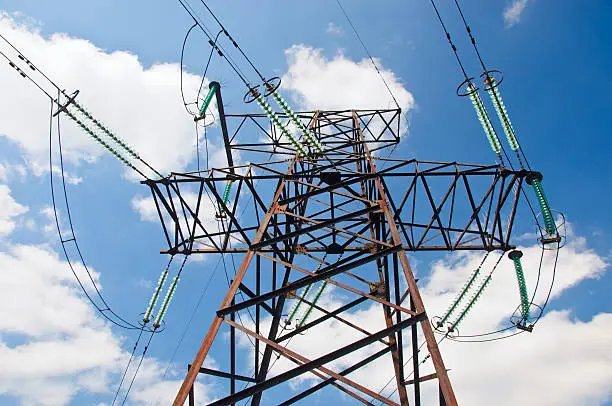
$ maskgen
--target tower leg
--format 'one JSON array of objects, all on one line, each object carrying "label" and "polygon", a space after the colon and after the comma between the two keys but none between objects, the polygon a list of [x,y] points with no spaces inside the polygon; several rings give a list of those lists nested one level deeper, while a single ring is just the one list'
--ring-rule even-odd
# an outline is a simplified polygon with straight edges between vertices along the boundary
[{"label": "tower leg", "polygon": [[[199,349],[192,364],[192,368],[188,372],[173,402],[173,406],[183,406],[187,398],[190,389],[194,384],[200,368],[202,367],[204,361],[223,322],[223,317],[216,315],[213,320],[212,324]],[[237,292],[249,266],[255,254],[254,250],[249,249],[234,278],[225,297],[221,303],[220,308],[224,308],[230,306]],[[253,240],[253,244],[261,241],[264,233],[277,207],[277,203],[283,190],[285,185],[285,181],[281,181],[270,206],[263,219]],[[291,173],[295,164],[295,160],[289,167],[288,173]]]}]

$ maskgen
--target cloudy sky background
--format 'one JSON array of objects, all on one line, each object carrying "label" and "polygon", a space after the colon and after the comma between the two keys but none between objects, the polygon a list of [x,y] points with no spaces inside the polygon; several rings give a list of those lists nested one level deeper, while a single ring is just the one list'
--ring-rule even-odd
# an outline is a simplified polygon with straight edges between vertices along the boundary
[{"label": "cloudy sky background", "polygon": [[[465,6],[487,62],[507,75],[502,89],[525,152],[545,177],[544,184],[553,206],[563,211],[570,222],[568,242],[560,257],[557,282],[549,312],[532,334],[487,344],[443,343],[442,352],[460,403],[513,405],[525,401],[541,405],[612,405],[612,307],[609,297],[612,281],[607,272],[610,259],[612,214],[606,208],[610,173],[607,117],[612,113],[612,88],[604,79],[612,67],[607,17],[612,9],[606,1],[555,5],[539,0],[497,1]],[[109,325],[85,300],[62,256],[50,204],[48,148],[48,101],[5,63],[0,66],[0,288],[0,403],[10,405],[110,404],[137,335]],[[3,0],[0,31],[67,90],[81,89],[79,100],[163,172],[196,169],[194,124],[182,107],[179,89],[180,42],[191,23],[176,2],[151,3],[110,1],[94,5],[76,1],[56,3]],[[411,127],[394,156],[491,164],[494,160],[468,101],[453,95],[461,77],[428,2],[384,1],[375,8],[362,0],[345,4],[402,106],[410,111]],[[335,3],[321,1],[289,7],[273,0],[253,9],[247,1],[233,3],[210,1],[228,28],[264,71],[283,77],[284,92],[298,108],[388,108],[392,102]],[[143,310],[166,259],[158,254],[165,244],[145,188],[91,140],[65,121],[61,122],[69,193],[77,235],[92,274],[113,309],[135,321]],[[221,272],[211,274],[218,258],[188,264],[169,314],[167,330],[153,341],[131,393],[130,405],[169,404],[223,294],[225,279]],[[456,254],[445,256],[413,256],[429,315],[442,312],[480,258],[472,255]],[[488,292],[466,321],[465,328],[478,331],[500,324],[516,301],[517,292],[510,264],[503,262]],[[206,77],[222,82],[227,111],[248,112],[241,100],[245,89],[223,62],[215,58]],[[183,83],[187,94],[194,94],[208,49],[201,35],[194,35],[187,47]],[[476,76],[480,71],[450,2],[441,2],[441,9],[469,70]],[[292,343],[304,353],[348,341],[332,323],[309,338],[300,337]],[[526,265],[528,286],[532,286],[538,254],[529,218],[517,220]],[[220,381],[201,379],[196,389],[200,403],[221,395]],[[223,166],[218,129],[209,129],[210,166]],[[389,365],[382,360],[358,380],[373,379],[379,388],[388,380]],[[375,307],[351,315],[372,330],[382,327]],[[314,399],[321,404],[347,399],[327,392]],[[176,348],[196,304],[200,305],[180,346]],[[208,364],[223,367],[228,362],[213,352]],[[332,291],[325,299],[331,305],[341,299]],[[298,387],[315,381],[307,378],[297,382]]]}]

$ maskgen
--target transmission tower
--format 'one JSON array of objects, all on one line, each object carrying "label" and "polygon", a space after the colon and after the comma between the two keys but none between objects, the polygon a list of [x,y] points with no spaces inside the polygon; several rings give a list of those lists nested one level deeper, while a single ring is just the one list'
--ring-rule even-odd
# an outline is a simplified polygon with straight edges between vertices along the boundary
[{"label": "transmission tower", "polygon": [[[250,397],[252,405],[267,404],[266,393],[294,378],[311,373],[321,381],[302,392],[287,396],[282,405],[292,404],[330,385],[362,403],[379,402],[393,406],[399,403],[379,393],[381,388],[351,379],[350,374],[368,366],[380,357],[389,357],[393,365],[393,383],[400,403],[420,405],[423,381],[437,381],[441,404],[456,406],[457,402],[407,254],[414,251],[511,250],[510,237],[521,189],[530,172],[497,166],[380,158],[400,140],[400,109],[298,112],[296,116],[316,140],[305,143],[302,151],[281,133],[268,114],[225,115],[220,108],[220,119],[228,152],[244,150],[283,159],[199,172],[175,173],[161,179],[144,181],[151,189],[169,247],[163,253],[191,255],[206,254],[231,254],[241,258],[234,276],[173,404],[182,406],[187,399],[194,405],[192,387],[200,373],[229,381],[227,396],[210,403],[214,405],[234,404]],[[317,327],[330,322],[353,333],[354,339],[328,352],[302,354],[287,344],[298,334],[316,334]],[[376,332],[349,320],[348,313],[378,305],[384,327]],[[227,350],[230,368],[226,371],[202,367],[214,344],[216,359]],[[252,343],[251,365],[238,355],[237,333],[247,335]],[[275,373],[269,372],[278,356],[290,361],[294,367]],[[330,287],[344,303],[332,308],[322,298]],[[430,357],[436,372],[423,376],[419,371],[421,360]],[[214,227],[206,217],[212,201],[219,221]],[[289,114],[275,113],[282,127],[293,119]],[[349,360],[350,366],[339,371],[332,366],[340,359]],[[426,346],[419,352],[421,336]]]},{"label": "transmission tower", "polygon": [[[195,405],[194,384],[201,373],[223,381],[224,394],[210,405],[233,405],[250,400],[250,404],[294,404],[319,391],[335,388],[362,404],[423,405],[425,390],[434,385],[441,405],[458,405],[438,344],[447,337],[460,337],[456,328],[482,294],[503,254],[487,275],[480,271],[490,251],[508,252],[516,273],[520,298],[509,328],[478,335],[483,337],[513,329],[530,333],[544,312],[548,299],[541,306],[534,301],[540,278],[530,299],[521,260],[522,254],[510,240],[520,198],[526,199],[538,227],[542,250],[558,251],[563,243],[562,221],[557,224],[541,184],[542,174],[533,171],[518,142],[499,89],[503,75],[485,66],[459,3],[455,2],[484,72],[481,77],[520,169],[515,169],[494,128],[473,78],[469,77],[433,0],[432,4],[465,79],[456,92],[470,99],[499,164],[483,165],[388,158],[400,141],[402,111],[371,56],[371,60],[398,109],[294,112],[277,92],[281,79],[264,77],[206,4],[202,2],[221,29],[214,38],[187,2],[178,0],[195,22],[184,39],[197,25],[208,38],[211,49],[227,62],[248,89],[244,102],[259,104],[264,114],[225,114],[219,82],[211,82],[205,99],[196,98],[194,116],[196,123],[205,118],[211,101],[215,99],[228,166],[164,176],[123,140],[98,120],[77,99],[78,91],[68,94],[1,35],[8,47],[0,54],[20,76],[36,85],[51,101],[50,136],[54,117],[58,117],[58,142],[60,149],[59,116],[64,115],[142,179],[151,191],[168,246],[162,252],[171,256],[138,328],[112,311],[96,287],[101,304],[87,296],[99,312],[118,327],[140,331],[125,371],[129,368],[143,332],[152,333],[124,397],[125,402],[154,333],[158,333],[189,255],[222,255],[229,286],[175,399],[174,406]],[[484,258],[444,315],[433,320],[427,313],[407,254],[414,251],[485,251]],[[257,75],[258,81],[250,81],[217,41],[222,32]],[[296,336],[314,337],[325,327],[332,326],[338,341],[305,348],[290,344]],[[365,379],[385,357],[393,377],[382,389],[379,379]],[[176,254],[185,256],[165,295],[161,294]],[[287,384],[295,378],[318,378],[317,384],[299,392]],[[67,244],[74,244],[85,267],[69,218],[72,237],[64,240],[58,221],[58,233],[68,261]],[[215,360],[227,356],[217,369],[203,366],[214,345]],[[537,214],[522,187],[533,187],[541,212]],[[234,155],[242,153],[259,158],[246,165],[234,164]],[[379,308],[378,323],[354,315]],[[422,373],[422,364],[431,359],[432,372]],[[275,112],[267,101],[272,98],[283,111]],[[230,279],[225,262],[231,262],[234,273]],[[64,187],[64,202],[69,217],[68,201]],[[161,299],[157,317],[152,313]],[[122,388],[125,372],[114,399]],[[443,337],[437,342],[434,329]]]}]

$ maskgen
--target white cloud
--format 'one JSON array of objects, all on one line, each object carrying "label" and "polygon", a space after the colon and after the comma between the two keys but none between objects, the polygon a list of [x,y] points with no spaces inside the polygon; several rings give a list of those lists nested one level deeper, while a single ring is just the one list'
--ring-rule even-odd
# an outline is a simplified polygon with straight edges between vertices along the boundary
[{"label": "white cloud", "polygon": [[[563,405],[602,404],[612,398],[612,392],[609,383],[612,379],[612,356],[609,351],[609,343],[612,339],[612,313],[601,313],[586,321],[577,320],[570,310],[551,311],[544,316],[531,334],[526,333],[506,340],[477,344],[446,341],[440,346],[447,368],[451,369],[450,376],[460,404],[489,405],[493,397],[500,406],[524,403],[543,405]],[[488,331],[506,322],[519,301],[516,279],[511,261],[504,257],[497,270],[489,289],[469,314],[462,327],[462,333],[467,334]],[[458,253],[434,264],[430,277],[422,280],[421,292],[430,318],[443,312],[481,258],[478,254]],[[606,261],[587,246],[584,239],[570,235],[569,244],[561,250],[555,287],[552,294],[553,300],[583,280],[600,277],[608,267]],[[333,320],[316,326],[303,335],[296,336],[287,347],[312,359],[364,336]],[[374,388],[381,388],[390,379],[393,369],[389,357],[385,356],[366,368],[351,374],[351,378]],[[342,314],[344,318],[372,332],[385,328],[380,305],[373,305],[366,308]],[[540,252],[537,246],[521,248],[524,253],[523,261],[528,287],[533,290]],[[335,309],[348,300],[340,295],[340,288],[328,292],[319,302],[326,309]],[[551,275],[551,258],[545,258],[541,293],[536,296],[536,302],[542,303]],[[373,353],[373,349],[351,357],[340,359],[328,365],[337,371],[347,367],[365,355]],[[312,375],[306,374],[291,382],[296,390],[317,381]],[[295,365],[281,357],[272,373],[277,374]],[[426,404],[434,402],[433,397],[437,396],[431,384],[424,387],[427,398]],[[430,360],[422,366],[422,374],[433,372]],[[409,334],[405,334],[405,354],[410,354]],[[239,335],[243,348],[253,348],[244,337]],[[389,385],[387,394],[391,392],[393,385]],[[578,376],[570,371],[580,371]],[[405,370],[411,371],[411,363]],[[572,383],[579,378],[580,384]]]},{"label": "white cloud", "polygon": [[28,208],[16,202],[11,195],[11,191],[8,186],[0,184],[0,236],[7,236],[15,229],[15,218],[28,211]]},{"label": "white cloud", "polygon": [[[20,404],[54,406],[69,404],[79,394],[110,398],[113,394],[130,354],[121,346],[132,347],[134,337],[122,337],[113,332],[110,325],[94,309],[86,299],[76,282],[67,263],[46,246],[14,245],[9,241],[0,251],[0,269],[4,270],[0,283],[0,306],[3,310],[0,327],[0,397],[16,398]],[[168,378],[162,377],[166,364],[155,358],[146,358],[130,395],[131,405],[168,404],[181,382],[178,378],[182,375],[171,369]],[[0,218],[7,218],[15,211],[13,206],[23,207],[10,198],[11,205],[0,204]],[[212,399],[212,387],[199,382],[196,386],[200,399]],[[88,291],[92,293],[92,285],[82,266],[76,265],[74,269]],[[91,276],[101,290],[99,273],[90,267]],[[10,197],[8,188],[0,184],[0,192]],[[42,214],[49,215],[48,208]]]},{"label": "white cloud", "polygon": [[[24,405],[66,405],[79,393],[100,394],[106,397],[112,396],[129,355],[121,345],[132,346],[133,336],[128,340],[117,336],[85,300],[75,282],[67,264],[46,248],[21,245],[12,247],[6,252],[0,252],[0,268],[6,271],[0,282],[0,306],[3,310],[3,316],[0,320],[0,357],[3,361],[0,366],[0,394],[18,398]],[[134,405],[168,404],[180,382],[173,371],[167,379],[162,379],[164,364],[155,358],[146,358],[130,395]],[[210,388],[199,383],[197,387],[201,399],[211,397]],[[7,337],[21,337],[18,344],[11,344],[3,339]]]},{"label": "white cloud", "polygon": [[[135,55],[124,51],[108,53],[88,41],[71,37],[65,34],[55,34],[45,38],[33,27],[17,23],[4,13],[0,23],[0,30],[38,66],[44,69],[62,88],[82,90],[77,99],[108,127],[134,147],[146,160],[163,173],[172,170],[181,170],[195,156],[193,120],[183,109],[178,83],[180,71],[178,64],[159,63],[145,68]],[[27,155],[28,164],[39,174],[48,169],[48,127],[49,103],[33,85],[24,80],[7,65],[0,77],[0,86],[9,97],[0,98],[0,134],[20,146]],[[63,150],[65,159],[72,164],[91,161],[103,154],[103,149],[66,118],[62,123]],[[188,95],[199,86],[199,77],[185,72],[183,82]],[[73,180],[78,182],[78,177],[72,176]]]},{"label": "white cloud", "polygon": [[159,222],[159,217],[155,203],[154,199],[151,197],[140,197],[138,196],[133,198],[131,202],[133,210],[139,214],[141,220],[145,221],[154,222]]},{"label": "white cloud", "polygon": [[[302,107],[308,109],[332,110],[353,109],[380,109],[395,108],[394,102],[388,92],[370,61],[365,58],[358,62],[353,61],[340,54],[330,60],[324,57],[321,50],[302,45],[295,45],[285,51],[289,65],[288,72],[282,77],[282,88],[293,92]],[[413,108],[415,104],[412,94],[401,84],[399,79],[392,71],[385,69],[380,60],[376,60],[377,64],[404,112]]]},{"label": "white cloud", "polygon": [[16,164],[0,163],[0,182],[8,182],[13,180],[16,175],[19,177],[19,180],[23,180],[27,174],[27,170],[25,166],[20,164]]},{"label": "white cloud", "polygon": [[341,27],[337,25],[332,22],[329,22],[327,27],[326,29],[326,33],[339,36],[339,35],[343,35],[344,31],[343,31],[342,27]]},{"label": "white cloud", "polygon": [[521,18],[529,0],[514,0],[503,10],[503,16],[507,29],[515,25],[520,22]]},{"label": "white cloud", "polygon": [[[201,223],[208,232],[217,232],[221,231],[221,226],[216,216],[219,207],[213,204],[205,192],[201,199],[198,218]],[[144,197],[138,196],[132,199],[132,209],[139,214],[141,220],[150,222],[159,223],[160,221],[153,197]],[[181,186],[181,196],[187,206],[194,211],[197,205],[198,196],[195,192],[186,190],[187,186]],[[187,222],[184,215],[179,215],[179,222],[183,230],[191,229],[193,226],[193,218],[187,211]],[[160,206],[165,225],[171,229],[174,227],[173,222],[161,203]],[[177,212],[181,211],[181,202],[179,198],[175,196],[173,200]],[[196,260],[200,258],[197,256],[192,259]],[[232,204],[231,200],[228,204]]]},{"label": "white cloud", "polygon": [[[77,185],[83,182],[83,178],[73,174],[65,170],[64,171],[64,178],[67,184],[73,185]],[[61,182],[60,178],[62,174],[61,167],[54,165],[52,169],[54,176],[57,176],[57,182]],[[33,171],[38,174],[43,173],[43,169],[38,169]],[[55,180],[54,183],[55,185]]]},{"label": "white cloud", "polygon": [[[360,61],[353,61],[339,53],[330,60],[322,54],[322,50],[303,45],[295,45],[285,51],[289,65],[287,73],[283,75],[281,89],[290,91],[300,109],[309,110],[395,109],[396,105],[386,86],[369,59],[365,58]],[[408,129],[408,124],[404,118],[415,106],[413,95],[408,91],[393,72],[385,68],[380,60],[374,59],[382,75],[402,110],[403,115],[400,119],[400,131],[398,135],[404,135]],[[387,113],[384,120],[377,116],[368,122],[368,131],[364,132],[366,137],[373,135],[377,137],[386,129],[386,120],[391,120],[393,113]],[[330,129],[323,129],[324,133]]]},{"label": "white cloud", "polygon": [[574,319],[568,311],[555,312],[546,315],[533,333],[520,335],[509,340],[479,344],[458,344],[443,348],[446,365],[452,369],[451,378],[461,403],[472,405],[487,405],[494,398],[497,405],[533,404],[547,406],[602,405],[612,398],[612,355],[608,349],[612,338],[612,313],[602,313],[585,322]]},{"label": "white cloud", "polygon": [[0,393],[17,397],[27,404],[54,405],[66,404],[78,392],[84,388],[78,383],[82,376],[98,370],[106,374],[114,371],[123,357],[119,339],[114,336],[109,327],[98,318],[80,294],[66,264],[58,259],[57,255],[43,248],[28,246],[14,246],[7,252],[0,252],[0,268],[7,271],[0,282],[3,294],[0,298],[0,305],[4,310],[0,326],[0,333],[23,337],[23,344],[13,345],[0,340],[0,356],[3,360],[0,370]]}]

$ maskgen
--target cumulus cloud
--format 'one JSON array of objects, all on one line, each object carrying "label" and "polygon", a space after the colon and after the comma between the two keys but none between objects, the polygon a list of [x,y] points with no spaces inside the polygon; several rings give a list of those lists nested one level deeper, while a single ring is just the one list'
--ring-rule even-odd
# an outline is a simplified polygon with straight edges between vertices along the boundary
[{"label": "cumulus cloud", "polygon": [[7,236],[15,229],[15,218],[28,211],[28,208],[15,201],[11,195],[11,191],[7,185],[0,185],[0,236]]},{"label": "cumulus cloud", "polygon": [[[612,337],[612,313],[600,313],[587,320],[577,320],[570,309],[548,312],[530,335],[526,333],[506,340],[478,344],[447,341],[441,344],[441,350],[455,390],[461,403],[473,405],[489,405],[493,398],[498,405],[514,405],[525,401],[524,396],[529,393],[529,403],[541,405],[563,405],[602,404],[612,396],[609,383],[612,379],[612,358],[607,347]],[[511,261],[504,258],[495,272],[492,282],[488,290],[470,313],[461,328],[463,334],[481,333],[506,325],[519,300],[516,278]],[[473,269],[478,266],[482,256],[471,253],[458,253],[433,264],[429,277],[422,279],[421,292],[430,317],[441,314],[445,310]],[[555,287],[552,292],[552,301],[582,281],[600,277],[608,267],[607,261],[589,248],[583,238],[570,235],[570,241],[560,254]],[[312,359],[345,345],[364,336],[335,320],[330,320],[310,329],[307,334],[295,336],[287,347]],[[351,378],[372,388],[382,388],[392,375],[393,367],[388,356],[384,356],[366,368],[352,373]],[[372,332],[385,328],[381,305],[373,305],[343,314],[343,318]],[[528,288],[533,292],[541,250],[535,245],[521,247]],[[550,281],[553,255],[546,255],[539,292],[534,301],[540,304],[544,301]],[[328,309],[338,308],[348,300],[340,288],[327,292],[320,302],[321,306]],[[371,348],[351,357],[343,357],[326,366],[338,371],[353,364],[355,360],[374,353],[377,349]],[[306,374],[291,382],[294,390],[301,390],[318,380],[312,375]],[[426,403],[433,403],[437,394],[435,385],[424,384]],[[277,374],[295,365],[281,357],[271,374]],[[571,384],[575,376],[568,371],[580,371],[581,385]],[[430,360],[422,366],[422,374],[434,372]],[[411,354],[409,337],[406,333],[405,354]],[[241,335],[241,345],[247,349],[251,344]],[[390,395],[395,385],[389,385],[385,393]],[[484,269],[491,269],[493,263],[486,263]],[[263,331],[267,331],[269,325],[267,320]],[[410,363],[406,371],[412,371]],[[427,354],[423,351],[421,359]]]},{"label": "cumulus cloud", "polygon": [[[285,51],[289,65],[287,73],[283,76],[282,81],[283,88],[292,92],[302,108],[314,110],[373,109],[395,108],[395,104],[370,61],[365,58],[357,62],[350,60],[340,53],[330,60],[322,54],[322,50],[302,45],[295,45]],[[384,68],[380,60],[376,60],[377,64],[404,112],[411,110],[416,105],[413,96],[404,86],[393,72]]]},{"label": "cumulus cloud", "polygon": [[3,294],[0,298],[0,305],[4,310],[0,328],[3,337],[8,334],[22,338],[17,346],[0,339],[0,356],[4,360],[0,369],[0,393],[20,398],[25,404],[44,405],[64,405],[85,386],[80,379],[98,370],[105,376],[115,370],[123,355],[120,346],[120,341],[102,321],[98,319],[78,291],[67,267],[54,253],[39,247],[19,245],[11,247],[9,251],[0,252],[0,267],[6,271],[0,283]]},{"label": "cumulus cloud", "polygon": [[[0,281],[0,306],[3,310],[0,325],[0,398],[15,398],[20,404],[52,406],[68,405],[78,396],[89,396],[105,399],[112,398],[130,354],[123,346],[131,348],[134,337],[119,336],[87,301],[65,261],[47,246],[19,245],[8,240],[0,250],[0,268],[3,272]],[[182,372],[170,367],[169,374],[165,377],[166,364],[155,358],[145,358],[131,392],[129,404],[138,406],[169,404],[180,385]],[[10,190],[4,185],[0,185],[0,219],[6,219],[26,209],[10,197]],[[195,387],[199,400],[213,399],[212,386],[198,382]],[[93,287],[83,267],[75,265],[75,271],[91,295]],[[101,290],[99,273],[90,267],[91,277]],[[127,377],[131,377],[137,362],[133,362]],[[143,352],[141,347],[136,354]]]},{"label": "cumulus cloud", "polygon": [[[63,88],[81,91],[77,99],[101,121],[136,149],[146,160],[163,173],[172,170],[181,170],[195,156],[193,120],[184,110],[178,86],[180,71],[178,64],[158,63],[145,68],[137,56],[125,51],[107,52],[88,41],[56,33],[48,37],[42,36],[35,27],[15,22],[10,15],[3,14],[0,23],[0,31]],[[0,75],[0,86],[7,97],[0,98],[0,134],[19,146],[25,153],[29,165],[39,174],[48,169],[48,127],[49,103],[33,85],[24,80],[6,65],[6,72]],[[69,120],[62,120],[62,132],[64,156],[68,163],[77,164],[94,160],[105,152],[100,147]],[[185,72],[183,79],[184,88],[189,92],[199,87],[199,77]],[[78,182],[78,177],[72,176],[73,181]]]},{"label": "cumulus cloud", "polygon": [[520,22],[521,18],[529,0],[514,0],[503,10],[503,16],[507,29],[515,25]]},{"label": "cumulus cloud", "polygon": [[[37,405],[66,405],[79,394],[98,394],[106,398],[112,396],[129,355],[121,346],[134,344],[115,334],[83,297],[70,272],[67,264],[46,248],[18,244],[0,252],[0,268],[5,271],[0,282],[0,306],[3,310],[3,316],[0,320],[0,357],[3,361],[0,367],[0,394],[18,398],[22,404]],[[176,372],[172,370],[167,379],[162,379],[165,365],[155,358],[146,358],[130,395],[133,405],[169,404],[181,383]],[[200,383],[196,387],[200,399],[209,399],[212,395],[209,388]],[[129,374],[134,372],[135,362]]]},{"label": "cumulus cloud", "polygon": [[[219,208],[204,194],[200,202],[199,221],[204,225],[205,229],[211,232],[219,231],[220,227],[215,216]],[[146,197],[138,196],[132,199],[132,209],[140,215],[141,220],[156,223],[160,221],[153,197]],[[199,196],[194,192],[181,190],[181,196],[187,207],[195,210]],[[187,222],[184,215],[179,217],[179,221],[183,229],[187,229],[193,226],[193,218],[189,214]],[[170,217],[164,208],[160,203],[162,213],[164,217],[164,222],[168,225],[171,221]],[[181,200],[176,196],[173,201],[178,213],[181,209]]]},{"label": "cumulus cloud", "polygon": [[8,182],[12,181],[16,178],[19,180],[23,180],[27,174],[27,170],[25,166],[21,164],[0,163],[0,182]]}]

